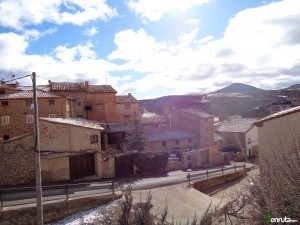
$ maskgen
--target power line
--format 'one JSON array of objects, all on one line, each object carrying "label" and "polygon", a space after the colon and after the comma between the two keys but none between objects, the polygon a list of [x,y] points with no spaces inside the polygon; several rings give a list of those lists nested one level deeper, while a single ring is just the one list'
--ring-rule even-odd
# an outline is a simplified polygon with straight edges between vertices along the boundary
[{"label": "power line", "polygon": [[27,77],[32,76],[32,74],[28,74],[30,75],[27,75],[20,77],[9,80],[3,81],[5,80],[1,80],[1,83],[5,83],[10,82],[21,79]]}]

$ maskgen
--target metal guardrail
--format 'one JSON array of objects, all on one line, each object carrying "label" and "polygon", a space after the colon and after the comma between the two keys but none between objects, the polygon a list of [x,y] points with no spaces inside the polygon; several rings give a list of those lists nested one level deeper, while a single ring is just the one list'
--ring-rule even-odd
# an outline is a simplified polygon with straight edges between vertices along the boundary
[{"label": "metal guardrail", "polygon": [[[43,202],[51,201],[56,200],[67,200],[71,197],[81,197],[90,195],[111,193],[113,198],[115,194],[115,186],[113,181],[109,182],[104,182],[82,183],[73,183],[58,185],[47,185],[42,187],[43,191]],[[23,205],[32,203],[36,203],[36,187],[21,187],[19,188],[12,188],[0,189],[0,210],[7,206],[12,206]]]},{"label": "metal guardrail", "polygon": [[189,184],[189,188],[192,180],[208,179],[212,177],[220,176],[224,176],[226,174],[234,173],[238,171],[241,171],[246,170],[246,165],[244,164],[242,165],[235,165],[231,167],[222,167],[218,169],[202,171],[203,172],[194,173],[190,174],[189,172],[187,175],[187,180]]}]

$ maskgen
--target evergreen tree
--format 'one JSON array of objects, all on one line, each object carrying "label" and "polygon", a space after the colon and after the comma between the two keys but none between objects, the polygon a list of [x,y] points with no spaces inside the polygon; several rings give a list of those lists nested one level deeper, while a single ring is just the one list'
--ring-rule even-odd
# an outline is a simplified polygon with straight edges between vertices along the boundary
[{"label": "evergreen tree", "polygon": [[140,152],[146,150],[146,134],[144,130],[138,120],[135,120],[132,125],[131,129],[127,132],[126,131],[125,139],[126,143],[125,143],[124,147],[126,151],[136,151]]}]

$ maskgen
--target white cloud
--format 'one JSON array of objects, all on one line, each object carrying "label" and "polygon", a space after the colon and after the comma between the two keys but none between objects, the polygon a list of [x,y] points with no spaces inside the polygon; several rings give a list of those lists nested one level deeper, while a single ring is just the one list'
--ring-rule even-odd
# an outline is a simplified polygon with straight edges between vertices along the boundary
[{"label": "white cloud", "polygon": [[0,24],[6,27],[10,27],[21,31],[26,25],[35,25],[47,22],[58,24],[71,23],[77,25],[83,25],[83,24],[93,20],[106,20],[118,14],[117,13],[116,9],[109,7],[105,0],[87,0],[89,1],[81,0],[33,0],[2,0],[0,4]]},{"label": "white cloud", "polygon": [[53,33],[57,32],[57,28],[51,28],[49,29],[48,29],[44,31],[39,31],[35,29],[28,30],[24,30],[23,34],[22,35],[25,39],[29,40],[33,40],[36,41],[42,37],[49,34],[53,34]]},{"label": "white cloud", "polygon": [[166,13],[170,12],[174,10],[179,11],[184,11],[193,7],[198,6],[211,1],[212,0],[150,0],[152,1],[146,0],[130,0],[127,5],[136,15],[147,21],[157,21]]},{"label": "white cloud", "polygon": [[[15,74],[17,77],[35,71],[38,76],[57,81],[64,81],[89,80],[93,83],[104,84],[106,75],[108,77],[112,85],[116,85],[118,81],[115,77],[110,77],[109,73],[116,70],[116,65],[105,60],[95,58],[95,52],[92,50],[93,46],[90,42],[84,45],[70,46],[72,47],[64,46],[59,46],[50,54],[48,55],[27,54],[26,51],[29,45],[28,41],[23,36],[12,33],[2,33],[0,36],[0,63],[1,67],[0,74],[0,78],[4,78],[11,73]],[[39,78],[38,83],[47,83],[47,80]],[[31,84],[29,80],[25,79],[21,81],[24,84]]]},{"label": "white cloud", "polygon": [[87,29],[86,29],[84,33],[85,36],[91,37],[95,36],[98,32],[98,29],[95,27],[91,27]]},{"label": "white cloud", "polygon": [[180,36],[177,42],[159,41],[141,29],[137,31],[127,30],[117,33],[115,37],[116,50],[110,54],[109,60],[122,59],[127,61],[118,68],[124,70],[132,70],[146,75],[119,88],[126,90],[133,86],[137,92],[143,92],[160,88],[172,88],[179,93],[187,93],[201,91],[207,92],[216,89],[216,84],[227,82],[242,82],[264,88],[283,86],[283,79],[300,83],[300,26],[300,2],[296,0],[286,0],[260,7],[244,10],[231,19],[223,37],[219,39],[209,36],[197,40],[198,29],[194,29],[189,32]]}]

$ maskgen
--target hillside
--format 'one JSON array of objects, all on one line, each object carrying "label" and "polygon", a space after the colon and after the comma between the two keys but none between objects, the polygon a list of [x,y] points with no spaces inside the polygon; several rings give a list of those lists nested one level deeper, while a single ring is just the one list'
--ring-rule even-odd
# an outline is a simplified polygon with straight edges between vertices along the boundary
[{"label": "hillside", "polygon": [[262,89],[257,88],[253,86],[241,83],[234,83],[230,85],[214,92],[212,93],[250,93],[262,91]]},{"label": "hillside", "polygon": [[284,89],[300,89],[300,84],[295,84],[293,85],[292,85],[289,87]]}]

